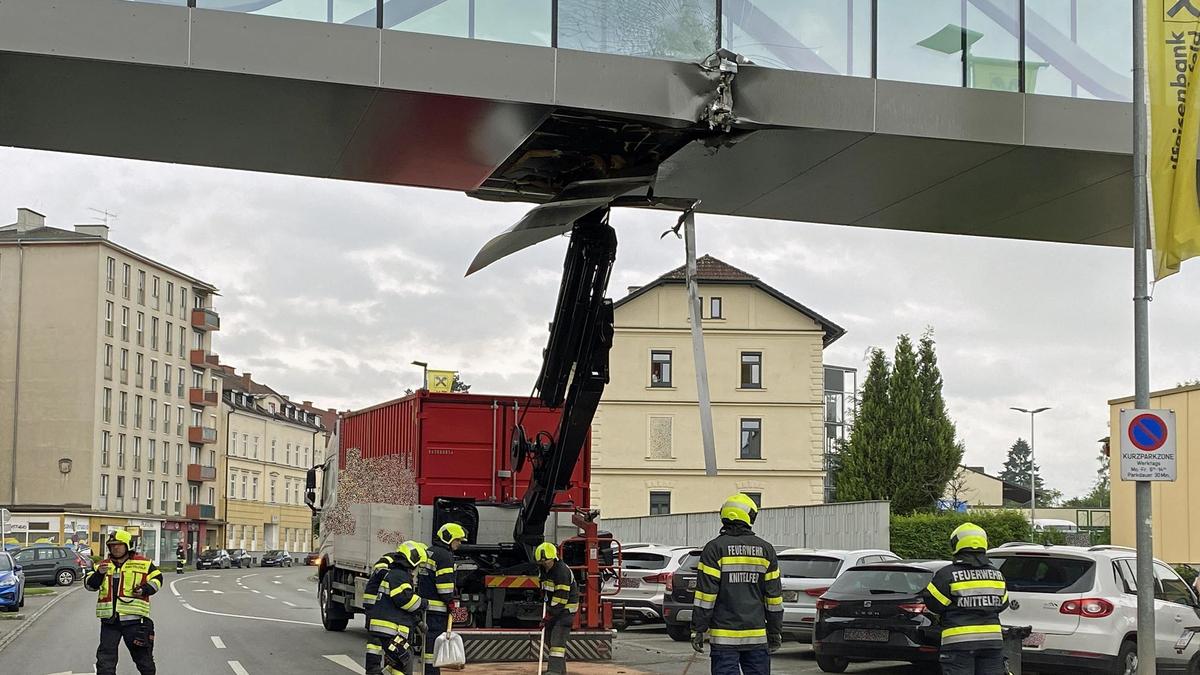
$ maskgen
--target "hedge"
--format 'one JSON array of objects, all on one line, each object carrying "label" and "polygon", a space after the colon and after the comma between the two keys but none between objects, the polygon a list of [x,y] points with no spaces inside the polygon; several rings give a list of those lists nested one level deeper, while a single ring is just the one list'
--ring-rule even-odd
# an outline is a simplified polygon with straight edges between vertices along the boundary
[{"label": "hedge", "polygon": [[990,548],[1011,541],[1032,541],[1033,534],[1029,523],[1020,511],[998,510],[989,512],[973,512],[969,514],[953,512],[941,513],[920,513],[907,516],[892,515],[890,524],[891,550],[903,558],[922,559],[950,559],[952,552],[949,547],[950,536],[954,529],[964,522],[972,522],[982,527],[988,534]]}]

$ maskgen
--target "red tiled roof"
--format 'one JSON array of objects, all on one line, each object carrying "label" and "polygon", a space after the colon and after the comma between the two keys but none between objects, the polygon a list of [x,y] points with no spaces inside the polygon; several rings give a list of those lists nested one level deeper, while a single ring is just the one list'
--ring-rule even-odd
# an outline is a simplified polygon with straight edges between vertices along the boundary
[{"label": "red tiled roof", "polygon": [[[758,277],[737,268],[706,253],[697,259],[697,273],[696,277],[698,281],[758,281]],[[686,264],[662,275],[659,279],[686,281]]]}]

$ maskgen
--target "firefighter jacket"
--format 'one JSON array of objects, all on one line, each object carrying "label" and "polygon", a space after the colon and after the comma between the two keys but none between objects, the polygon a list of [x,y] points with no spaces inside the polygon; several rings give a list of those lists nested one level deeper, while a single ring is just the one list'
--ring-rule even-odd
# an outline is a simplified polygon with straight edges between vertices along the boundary
[{"label": "firefighter jacket", "polygon": [[993,566],[983,552],[963,551],[955,556],[952,563],[937,570],[924,592],[926,606],[941,617],[941,644],[943,650],[1003,649],[1002,630],[998,615],[1007,607],[1008,598],[1003,574]]},{"label": "firefighter jacket", "polygon": [[363,601],[364,609],[368,609],[376,602],[380,584],[386,576],[388,571],[398,559],[396,552],[391,552],[383,555],[372,567],[372,571],[364,588],[363,597]]},{"label": "firefighter jacket", "polygon": [[378,598],[368,611],[368,630],[373,633],[390,636],[400,635],[408,640],[411,628],[420,621],[422,612],[426,609],[426,602],[417,592],[415,585],[414,570],[397,564],[388,569],[386,574],[378,586]]},{"label": "firefighter jacket", "polygon": [[573,574],[567,565],[561,560],[556,560],[554,564],[549,570],[539,569],[540,584],[543,594],[543,598],[547,605],[547,618],[553,621],[562,619],[564,616],[573,614],[578,610],[579,590]]},{"label": "firefighter jacket", "polygon": [[85,581],[85,586],[90,590],[98,592],[95,616],[103,620],[114,621],[132,621],[151,616],[150,597],[160,589],[162,584],[162,574],[152,561],[136,553],[131,553],[122,563],[109,559],[103,561]]},{"label": "firefighter jacket", "polygon": [[692,622],[692,629],[698,633],[707,632],[711,644],[716,648],[747,650],[767,647],[768,635],[781,636],[783,618],[782,589],[778,561],[773,547],[755,535],[748,525],[734,522],[724,526],[718,536],[705,545],[699,561]]},{"label": "firefighter jacket", "polygon": [[419,594],[428,602],[428,612],[446,613],[450,602],[453,598],[455,591],[456,574],[455,565],[455,557],[452,551],[438,540],[428,549],[431,562],[431,569],[425,570],[419,575]]}]

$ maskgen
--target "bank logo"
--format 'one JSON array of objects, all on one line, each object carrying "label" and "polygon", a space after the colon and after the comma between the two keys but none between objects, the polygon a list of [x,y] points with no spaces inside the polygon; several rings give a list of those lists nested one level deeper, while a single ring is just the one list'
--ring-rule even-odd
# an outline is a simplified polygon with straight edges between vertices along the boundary
[{"label": "bank logo", "polygon": [[1164,12],[1164,21],[1177,22],[1194,22],[1200,19],[1200,9],[1194,4],[1197,0],[1163,0]]}]

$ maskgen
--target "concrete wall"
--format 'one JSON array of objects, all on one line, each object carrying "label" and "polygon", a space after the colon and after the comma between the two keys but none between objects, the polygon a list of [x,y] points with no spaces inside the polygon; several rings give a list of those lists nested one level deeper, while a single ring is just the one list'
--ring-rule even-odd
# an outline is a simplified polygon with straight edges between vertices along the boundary
[{"label": "concrete wall", "polygon": [[[1150,403],[1151,408],[1174,410],[1176,414],[1177,478],[1176,482],[1156,482],[1152,484],[1154,545],[1154,556],[1171,563],[1200,563],[1200,459],[1195,456],[1193,447],[1200,451],[1200,387],[1185,387],[1153,394]],[[1112,544],[1135,546],[1134,483],[1120,480],[1120,409],[1134,407],[1132,399],[1110,401],[1110,432],[1112,452]]]},{"label": "concrete wall", "polygon": [[[727,494],[741,490],[761,493],[764,507],[819,503],[823,497],[823,397],[822,330],[811,319],[760,290],[744,285],[709,284],[700,286],[707,307],[710,296],[722,297],[723,319],[704,319],[705,336],[719,476],[705,477],[694,363],[684,285],[661,285],[617,308],[617,331],[610,361],[611,378],[593,425],[593,501],[608,518],[648,515],[650,491],[671,492],[671,513],[704,512],[718,507]],[[740,459],[740,419],[761,418],[761,459]],[[740,389],[740,353],[746,351],[762,352],[762,389]],[[672,387],[651,387],[650,378],[651,351],[672,351]]]}]

